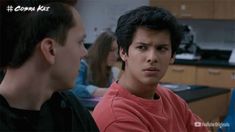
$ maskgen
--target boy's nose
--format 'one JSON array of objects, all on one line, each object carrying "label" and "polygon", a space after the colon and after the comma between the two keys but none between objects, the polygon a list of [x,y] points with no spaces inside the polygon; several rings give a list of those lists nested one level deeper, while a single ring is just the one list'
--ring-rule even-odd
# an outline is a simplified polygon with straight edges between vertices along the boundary
[{"label": "boy's nose", "polygon": [[147,62],[151,63],[155,63],[158,62],[158,58],[157,53],[155,50],[150,50],[147,57]]}]

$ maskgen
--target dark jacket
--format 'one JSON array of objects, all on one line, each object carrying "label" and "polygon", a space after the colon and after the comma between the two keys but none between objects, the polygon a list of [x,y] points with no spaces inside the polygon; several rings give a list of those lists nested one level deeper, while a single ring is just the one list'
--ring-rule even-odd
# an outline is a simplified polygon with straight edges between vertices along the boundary
[{"label": "dark jacket", "polygon": [[71,92],[55,92],[50,99],[43,104],[40,111],[26,110],[18,109],[10,107],[4,97],[0,95],[0,131],[57,131],[63,131],[70,132],[75,131],[88,132],[92,132],[99,131],[93,119],[88,110],[84,108],[76,98]]}]

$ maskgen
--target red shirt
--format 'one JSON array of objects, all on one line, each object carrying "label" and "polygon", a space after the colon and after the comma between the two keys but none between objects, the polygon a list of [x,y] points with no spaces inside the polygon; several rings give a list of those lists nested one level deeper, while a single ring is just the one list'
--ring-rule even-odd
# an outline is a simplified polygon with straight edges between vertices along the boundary
[{"label": "red shirt", "polygon": [[161,98],[154,100],[146,99],[135,96],[115,82],[110,87],[108,91],[97,105],[93,112],[93,116],[101,132],[119,132],[124,131],[131,132],[129,131],[140,132],[194,132],[204,132],[209,130],[205,127],[195,127],[194,122],[202,122],[202,120],[191,111],[185,101],[179,97],[171,91],[165,88],[157,87],[156,90],[157,95]]}]

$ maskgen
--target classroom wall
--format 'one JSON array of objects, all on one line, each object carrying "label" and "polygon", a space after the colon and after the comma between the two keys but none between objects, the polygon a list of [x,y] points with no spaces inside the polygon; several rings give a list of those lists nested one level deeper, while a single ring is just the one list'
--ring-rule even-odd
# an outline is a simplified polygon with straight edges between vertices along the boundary
[{"label": "classroom wall", "polygon": [[86,42],[91,44],[100,33],[108,28],[112,30],[113,31],[115,31],[116,26],[117,22],[119,16],[123,14],[129,10],[133,9],[141,5],[149,5],[149,1],[147,0],[79,0],[77,7],[80,13],[86,29],[85,28],[87,35]]},{"label": "classroom wall", "polygon": [[[79,0],[79,2],[76,6],[80,13],[85,26],[87,35],[86,42],[91,44],[100,33],[108,28],[115,31],[117,20],[119,16],[127,11],[135,8],[142,5],[149,5],[149,0]],[[181,23],[187,24],[191,25],[195,35],[195,41],[201,48],[206,49],[213,49],[230,50],[235,48],[235,21],[209,20],[180,20]]]}]

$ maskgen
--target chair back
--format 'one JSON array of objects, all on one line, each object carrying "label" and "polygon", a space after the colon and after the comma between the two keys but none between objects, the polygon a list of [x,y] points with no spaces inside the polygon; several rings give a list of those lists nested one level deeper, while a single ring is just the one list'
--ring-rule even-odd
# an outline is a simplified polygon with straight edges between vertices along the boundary
[{"label": "chair back", "polygon": [[231,96],[230,100],[229,109],[228,113],[224,121],[223,121],[221,126],[220,127],[219,129],[218,127],[218,132],[235,132],[235,89],[234,87],[231,91]]}]

